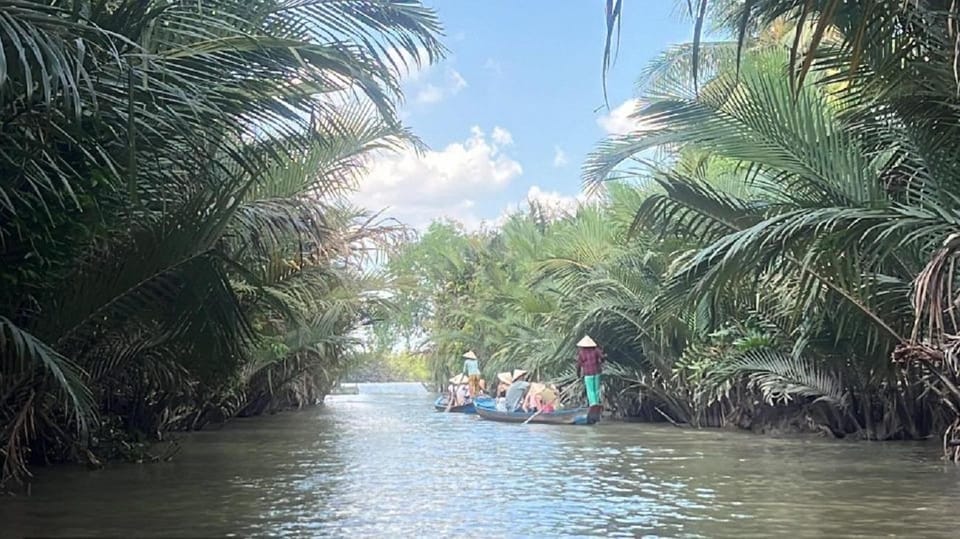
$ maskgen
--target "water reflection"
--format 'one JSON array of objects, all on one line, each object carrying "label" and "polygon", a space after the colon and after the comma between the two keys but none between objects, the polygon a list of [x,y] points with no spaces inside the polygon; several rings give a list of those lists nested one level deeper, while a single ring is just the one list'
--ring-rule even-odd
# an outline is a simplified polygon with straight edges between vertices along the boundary
[{"label": "water reflection", "polygon": [[936,448],[925,444],[861,444],[812,439],[776,439],[718,431],[704,431],[610,423],[584,428],[489,423],[468,415],[433,413],[430,396],[418,386],[365,386],[359,395],[332,396],[326,408],[230,423],[224,430],[190,434],[183,453],[172,464],[116,466],[98,472],[58,469],[40,475],[32,497],[0,500],[1,535],[135,535],[422,536],[676,536],[693,537],[790,535],[795,537],[901,535],[955,537],[952,518],[960,490],[960,472],[936,459]]}]

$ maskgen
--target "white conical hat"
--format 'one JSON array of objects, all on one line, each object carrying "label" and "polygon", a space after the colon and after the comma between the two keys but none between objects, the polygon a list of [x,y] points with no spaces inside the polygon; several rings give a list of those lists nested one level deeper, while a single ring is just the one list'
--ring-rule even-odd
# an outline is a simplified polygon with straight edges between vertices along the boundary
[{"label": "white conical hat", "polygon": [[464,384],[468,382],[469,378],[465,375],[461,373],[451,378],[449,381],[454,384]]},{"label": "white conical hat", "polygon": [[498,380],[506,384],[508,384],[512,383],[513,379],[513,378],[510,372],[502,372],[497,375]]},{"label": "white conical hat", "polygon": [[516,380],[519,376],[527,374],[528,371],[526,371],[521,369],[517,369],[513,371],[512,376],[512,380]]},{"label": "white conical hat", "polygon": [[471,350],[464,354],[463,355],[462,357],[469,359],[477,359],[477,357],[473,351]]},{"label": "white conical hat", "polygon": [[593,340],[589,335],[585,335],[577,344],[578,347],[596,347],[596,343]]}]

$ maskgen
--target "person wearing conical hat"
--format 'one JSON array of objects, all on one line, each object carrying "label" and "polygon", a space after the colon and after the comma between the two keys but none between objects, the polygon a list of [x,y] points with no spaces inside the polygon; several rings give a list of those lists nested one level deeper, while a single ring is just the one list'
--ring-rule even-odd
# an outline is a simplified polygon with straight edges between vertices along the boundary
[{"label": "person wearing conical hat", "polygon": [[577,344],[578,349],[577,360],[577,371],[578,377],[582,375],[586,391],[588,403],[590,407],[599,406],[600,400],[601,377],[603,357],[603,352],[589,335],[585,335]]},{"label": "person wearing conical hat", "polygon": [[542,407],[541,393],[547,388],[545,384],[537,382],[533,382],[530,386],[523,407],[524,411],[531,412],[539,411]]},{"label": "person wearing conical hat", "polygon": [[467,403],[468,392],[465,388],[468,381],[468,377],[461,373],[449,379],[450,384],[448,388],[449,397],[454,406],[460,406]]},{"label": "person wearing conical hat", "polygon": [[530,386],[524,409],[525,411],[530,412],[551,413],[556,411],[558,396],[555,389],[542,383],[533,382]]},{"label": "person wearing conical hat", "polygon": [[551,413],[555,411],[558,404],[558,394],[556,388],[551,386],[548,386],[541,392],[539,396],[541,404],[541,409],[543,413]]},{"label": "person wearing conical hat", "polygon": [[498,384],[495,396],[498,397],[505,397],[506,392],[509,387],[513,382],[513,378],[511,372],[502,372],[497,375]]},{"label": "person wearing conical hat", "polygon": [[499,411],[506,411],[505,398],[508,390],[513,381],[512,375],[510,371],[497,373],[496,379],[497,383],[493,394],[496,406]]},{"label": "person wearing conical hat", "polygon": [[516,411],[523,405],[526,392],[530,385],[526,378],[527,371],[521,369],[513,370],[512,377],[512,382],[507,390],[505,397],[506,411]]},{"label": "person wearing conical hat", "polygon": [[470,394],[471,398],[475,398],[480,390],[480,377],[481,373],[477,356],[472,350],[471,350],[463,355],[464,361],[463,368],[463,372],[468,378]]}]

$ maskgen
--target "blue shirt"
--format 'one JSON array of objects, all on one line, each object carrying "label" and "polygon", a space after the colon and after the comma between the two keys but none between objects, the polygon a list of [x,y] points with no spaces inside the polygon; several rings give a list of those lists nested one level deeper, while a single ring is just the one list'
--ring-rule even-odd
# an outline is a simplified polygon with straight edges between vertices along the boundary
[{"label": "blue shirt", "polygon": [[481,373],[479,366],[478,360],[472,359],[468,359],[464,361],[464,372],[469,375],[480,375]]},{"label": "blue shirt", "polygon": [[514,411],[519,408],[526,391],[531,383],[522,380],[513,383],[506,392],[505,401],[507,411]]}]

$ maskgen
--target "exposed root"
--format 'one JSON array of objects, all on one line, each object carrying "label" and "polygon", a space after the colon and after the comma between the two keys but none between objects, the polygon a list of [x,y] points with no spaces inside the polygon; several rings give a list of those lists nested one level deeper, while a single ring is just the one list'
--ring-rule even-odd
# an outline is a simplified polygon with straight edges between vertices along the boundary
[{"label": "exposed root", "polygon": [[943,440],[944,459],[955,462],[960,462],[960,417],[953,424],[948,427],[944,433]]}]

